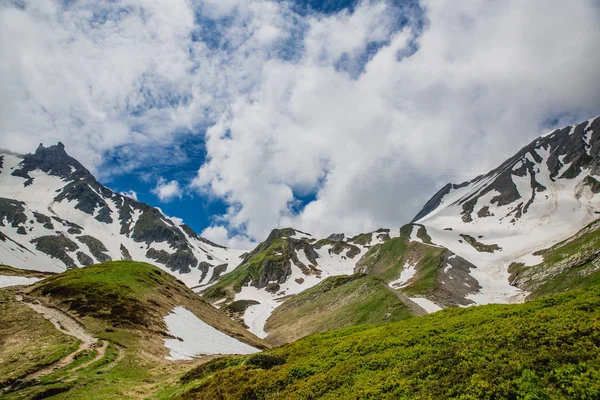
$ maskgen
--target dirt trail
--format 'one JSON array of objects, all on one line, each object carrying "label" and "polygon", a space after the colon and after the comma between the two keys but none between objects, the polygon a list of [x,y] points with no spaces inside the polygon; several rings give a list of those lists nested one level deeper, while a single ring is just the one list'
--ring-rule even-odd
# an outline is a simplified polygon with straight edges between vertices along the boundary
[{"label": "dirt trail", "polygon": [[66,334],[77,338],[81,340],[78,349],[64,357],[55,363],[45,368],[39,370],[24,378],[27,380],[37,379],[68,365],[74,361],[76,356],[83,351],[95,349],[98,351],[98,355],[93,360],[82,365],[78,369],[102,358],[105,354],[106,349],[108,345],[107,342],[100,342],[88,333],[80,323],[70,316],[58,309],[47,307],[37,301],[33,303],[24,301],[22,295],[17,295],[16,299],[31,308],[53,324],[58,330]]}]

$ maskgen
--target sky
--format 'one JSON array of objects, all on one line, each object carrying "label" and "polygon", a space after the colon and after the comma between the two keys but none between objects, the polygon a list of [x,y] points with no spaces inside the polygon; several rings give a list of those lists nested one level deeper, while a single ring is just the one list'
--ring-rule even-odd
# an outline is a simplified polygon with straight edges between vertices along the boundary
[{"label": "sky", "polygon": [[111,0],[0,0],[0,147],[22,153],[33,152],[39,143],[50,145],[62,140],[68,152],[89,168],[103,185],[157,207],[178,223],[186,223],[212,241],[243,249],[263,240],[273,228],[289,226],[324,237],[334,232],[354,234],[384,227],[397,227],[411,220],[429,198],[447,182],[461,182],[490,170],[541,133],[600,115],[600,2],[596,0],[358,0]]}]

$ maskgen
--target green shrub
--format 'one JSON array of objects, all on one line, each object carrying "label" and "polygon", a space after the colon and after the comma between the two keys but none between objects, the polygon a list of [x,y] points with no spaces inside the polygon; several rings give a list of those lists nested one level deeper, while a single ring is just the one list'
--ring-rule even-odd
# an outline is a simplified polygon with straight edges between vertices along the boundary
[{"label": "green shrub", "polygon": [[285,357],[269,354],[259,353],[251,356],[246,360],[245,365],[253,366],[258,368],[267,370],[272,368],[276,366],[283,365],[286,361]]}]

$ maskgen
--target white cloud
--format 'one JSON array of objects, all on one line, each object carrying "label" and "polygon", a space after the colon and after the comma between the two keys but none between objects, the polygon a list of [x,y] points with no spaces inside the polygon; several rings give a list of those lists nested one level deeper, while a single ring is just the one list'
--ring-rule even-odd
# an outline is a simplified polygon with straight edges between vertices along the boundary
[{"label": "white cloud", "polygon": [[256,246],[256,242],[250,240],[247,236],[241,235],[230,235],[227,229],[222,226],[214,225],[208,227],[202,231],[201,236],[215,243],[223,245],[231,248],[248,250],[253,248]]},{"label": "white cloud", "polygon": [[173,222],[174,224],[178,226],[186,224],[182,218],[172,216],[168,216],[160,207],[156,207],[164,217]]},{"label": "white cloud", "polygon": [[[86,2],[27,2],[25,7],[0,6],[0,146],[27,153],[41,141],[64,140],[70,152],[100,174],[115,173],[113,168],[99,168],[107,151],[128,161],[118,167],[127,170],[149,164],[177,162],[181,132],[207,126],[206,147],[208,162],[201,166],[192,186],[202,193],[223,199],[231,207],[205,232],[226,242],[263,239],[272,227],[291,225],[321,235],[340,230],[349,233],[402,224],[410,219],[431,194],[448,181],[463,181],[498,164],[543,130],[597,115],[600,109],[600,7],[594,1],[523,0],[422,0],[427,23],[419,37],[414,19],[400,32],[395,25],[409,10],[401,10],[386,1],[362,1],[353,13],[297,15],[288,2],[227,0]],[[162,182],[154,189],[162,202],[183,196],[178,181]],[[302,211],[296,212],[298,195],[315,197]],[[387,43],[375,51],[372,42]]]},{"label": "white cloud", "polygon": [[152,191],[159,199],[162,202],[167,202],[171,201],[175,199],[182,199],[183,194],[178,181],[172,180],[167,182],[164,178],[160,178],[156,186]]},{"label": "white cloud", "polygon": [[120,192],[121,195],[129,197],[137,201],[138,199],[137,194],[134,190],[130,190],[128,191]]}]

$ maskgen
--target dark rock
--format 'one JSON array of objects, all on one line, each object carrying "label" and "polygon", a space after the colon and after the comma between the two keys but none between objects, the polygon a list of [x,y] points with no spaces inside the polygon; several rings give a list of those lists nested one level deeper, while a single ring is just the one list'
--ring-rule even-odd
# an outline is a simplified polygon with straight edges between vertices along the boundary
[{"label": "dark rock", "polygon": [[172,271],[176,271],[180,273],[187,273],[191,272],[191,269],[197,267],[198,261],[190,251],[186,250],[179,250],[174,253],[169,253],[163,250],[158,250],[151,248],[146,253],[146,257],[153,259],[162,264],[163,264]]},{"label": "dark rock", "polygon": [[120,245],[120,249],[123,259],[126,260],[132,260],[132,258],[127,248],[122,244]]},{"label": "dark rock", "polygon": [[31,243],[36,244],[36,249],[49,255],[50,257],[59,259],[69,268],[78,268],[74,261],[67,252],[72,252],[80,248],[75,242],[74,242],[61,234],[55,236],[42,236],[31,240]]},{"label": "dark rock", "polygon": [[222,264],[215,267],[214,267],[212,275],[209,281],[209,283],[211,283],[218,279],[221,275],[223,273],[226,271],[228,264]]},{"label": "dark rock", "polygon": [[42,226],[47,229],[52,230],[54,230],[54,226],[52,223],[52,219],[49,217],[43,214],[34,211],[33,214],[36,219],[37,223],[43,224]]},{"label": "dark rock", "polygon": [[337,234],[334,233],[327,237],[327,239],[335,241],[343,241],[345,237],[345,234],[341,233]]},{"label": "dark rock", "polygon": [[4,220],[6,220],[10,223],[13,228],[19,227],[19,225],[27,223],[27,218],[24,212],[25,210],[25,203],[15,200],[4,198],[0,198],[0,226],[4,226]]},{"label": "dark rock", "polygon": [[87,235],[79,236],[76,239],[80,242],[86,245],[89,249],[92,255],[101,263],[105,262],[112,261],[112,259],[106,252],[108,251],[104,245],[101,241],[91,236]]},{"label": "dark rock", "polygon": [[200,280],[199,278],[199,283],[203,281],[205,278],[209,270],[210,269],[214,266],[213,265],[204,261],[203,261],[198,264],[198,268],[202,273]]},{"label": "dark rock", "polygon": [[94,264],[94,260],[90,257],[84,253],[80,251],[79,250],[76,254],[78,260],[81,265],[86,266]]}]

